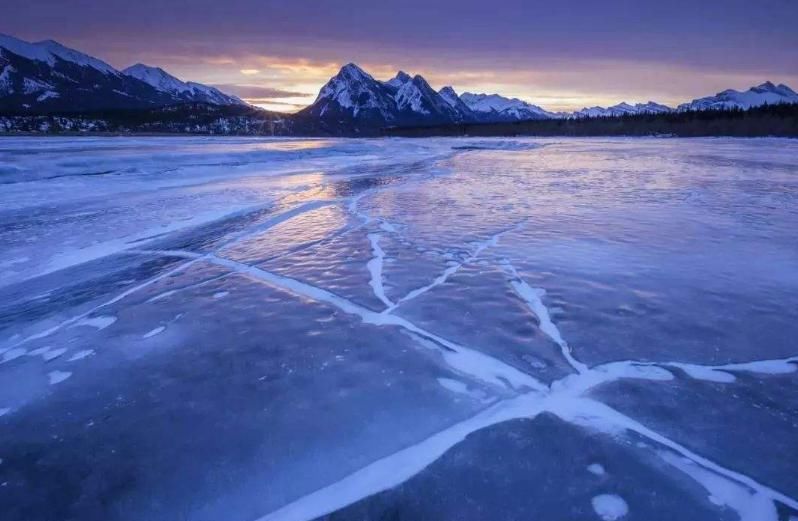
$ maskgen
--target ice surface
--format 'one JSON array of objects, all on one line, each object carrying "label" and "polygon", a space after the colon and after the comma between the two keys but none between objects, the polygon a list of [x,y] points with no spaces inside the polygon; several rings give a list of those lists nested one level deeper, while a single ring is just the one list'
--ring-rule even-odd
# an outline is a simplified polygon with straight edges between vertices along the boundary
[{"label": "ice surface", "polygon": [[0,484],[0,509],[8,519],[178,519],[207,520],[414,519],[787,519],[798,514],[796,369],[798,328],[798,143],[773,139],[523,139],[333,140],[207,138],[4,138],[0,143]]}]

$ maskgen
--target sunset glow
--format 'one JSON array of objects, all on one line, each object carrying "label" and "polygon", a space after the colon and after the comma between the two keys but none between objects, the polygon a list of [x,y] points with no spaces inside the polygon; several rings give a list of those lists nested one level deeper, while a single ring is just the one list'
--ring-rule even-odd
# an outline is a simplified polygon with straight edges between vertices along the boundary
[{"label": "sunset glow", "polygon": [[[312,102],[325,82],[345,63],[354,62],[378,79],[390,79],[399,69],[424,76],[435,89],[451,84],[458,92],[496,93],[519,98],[552,110],[572,110],[588,106],[654,100],[673,105],[728,88],[746,88],[766,80],[798,84],[798,34],[793,27],[796,18],[779,14],[795,5],[777,0],[768,0],[753,10],[749,2],[734,0],[721,3],[679,1],[642,5],[624,0],[603,1],[600,7],[590,0],[576,0],[559,4],[513,0],[488,13],[482,2],[407,2],[392,10],[376,9],[367,1],[349,1],[344,9],[337,3],[240,1],[223,8],[210,1],[198,0],[189,14],[181,6],[146,0],[134,3],[110,1],[81,12],[55,0],[44,1],[33,11],[21,0],[4,1],[0,30],[31,40],[53,38],[104,59],[117,68],[139,62],[163,67],[183,79],[224,86],[245,100],[270,110],[293,112]],[[148,27],[148,38],[140,38],[143,26]]]}]

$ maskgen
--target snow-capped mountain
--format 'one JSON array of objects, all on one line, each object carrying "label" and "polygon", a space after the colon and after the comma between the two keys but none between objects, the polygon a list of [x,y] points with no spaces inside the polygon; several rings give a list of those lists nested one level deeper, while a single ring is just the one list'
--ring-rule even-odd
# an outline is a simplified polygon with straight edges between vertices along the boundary
[{"label": "snow-capped mountain", "polygon": [[743,92],[732,89],[725,90],[715,95],[696,99],[688,103],[679,105],[678,110],[682,111],[689,110],[713,110],[738,108],[743,110],[767,104],[798,103],[798,94],[789,87],[783,84],[776,85],[768,81]]},{"label": "snow-capped mountain", "polygon": [[673,112],[673,108],[651,101],[644,103],[639,103],[632,105],[624,102],[606,108],[597,106],[582,109],[573,113],[570,117],[614,117],[626,115],[645,114],[655,114]]},{"label": "snow-capped mountain", "polygon": [[140,109],[158,107],[187,102],[201,102],[221,105],[242,104],[240,99],[222,93],[216,89],[199,84],[182,82],[159,69],[152,69],[149,79],[159,74],[164,84],[157,86],[136,76],[144,73],[144,66],[135,66],[132,73],[123,73],[105,62],[50,40],[32,43],[9,36],[0,34],[0,110],[12,112],[49,112],[64,111],[75,112],[114,109]]},{"label": "snow-capped mountain", "polygon": [[[238,108],[257,110],[238,98],[224,93],[213,87],[181,80],[162,69],[139,63],[120,71],[103,61],[50,40],[32,43],[0,34],[0,112],[13,117],[67,112],[86,113],[116,109],[149,110],[182,105],[177,112],[183,117],[192,111],[213,113],[217,109],[230,109],[242,120],[261,120],[263,115],[252,116],[249,111],[235,112]],[[327,134],[338,135],[377,134],[385,127],[413,126],[418,127],[470,123],[499,123],[558,118],[613,117],[626,115],[667,113],[675,110],[653,101],[633,105],[625,102],[608,107],[590,107],[571,113],[551,112],[523,100],[492,94],[458,93],[449,85],[436,92],[422,76],[400,71],[388,81],[378,81],[354,63],[346,65],[322,87],[314,103],[296,114],[280,115],[284,131],[299,134]],[[729,90],[680,105],[677,110],[747,109],[766,104],[798,103],[798,94],[787,86],[767,82],[743,92]]]},{"label": "snow-capped mountain", "polygon": [[158,91],[172,95],[178,101],[204,102],[219,105],[244,105],[244,101],[237,97],[225,94],[216,88],[193,82],[184,82],[175,77],[158,67],[149,66],[139,63],[123,70],[122,73],[151,85]]},{"label": "snow-capped mountain", "polygon": [[305,127],[315,131],[323,130],[335,133],[354,133],[374,132],[380,128],[392,126],[413,125],[423,126],[467,122],[499,122],[558,117],[537,106],[515,99],[509,99],[497,95],[467,94],[459,96],[449,85],[436,92],[422,76],[399,71],[396,76],[386,81],[378,81],[355,64],[351,63],[342,68],[321,90],[315,102],[296,115]]},{"label": "snow-capped mountain", "polygon": [[352,62],[346,65],[322,87],[315,102],[298,113],[297,117],[305,127],[313,131],[322,130],[333,133],[373,133],[386,126],[405,125],[426,125],[443,124],[461,121],[463,117],[448,103],[419,75],[413,76],[401,71],[393,78],[385,82],[377,80]]},{"label": "snow-capped mountain", "polygon": [[507,98],[497,94],[477,94],[466,92],[459,97],[482,121],[493,121],[497,122],[555,118],[556,114],[549,112],[536,105],[531,104],[515,98]]},{"label": "snow-capped mountain", "polygon": [[392,123],[396,117],[396,109],[393,97],[395,89],[383,83],[378,81],[354,64],[350,63],[344,67],[322,87],[314,103],[298,113],[299,116],[326,122],[343,124],[348,123],[357,123],[363,125]]}]

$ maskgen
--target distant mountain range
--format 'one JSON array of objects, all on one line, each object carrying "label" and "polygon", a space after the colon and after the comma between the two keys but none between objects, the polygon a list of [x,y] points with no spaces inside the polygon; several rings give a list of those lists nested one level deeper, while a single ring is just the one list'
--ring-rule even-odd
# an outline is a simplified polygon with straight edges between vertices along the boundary
[{"label": "distant mountain range", "polygon": [[108,109],[143,109],[190,102],[199,102],[220,105],[232,105],[245,104],[239,98],[225,94],[215,88],[195,83],[184,83],[161,69],[139,64],[121,71],[100,60],[64,46],[52,40],[31,43],[0,34],[0,110],[37,113],[63,111],[75,112]]},{"label": "distant mountain range", "polygon": [[[388,81],[377,80],[355,64],[347,64],[323,86],[314,102],[294,115],[264,112],[257,120],[281,120],[284,128],[296,133],[343,135],[372,134],[386,127],[441,125],[456,123],[499,123],[551,119],[611,117],[639,114],[657,114],[688,110],[747,109],[767,104],[798,103],[798,94],[788,87],[767,82],[743,92],[728,90],[680,105],[675,109],[652,101],[633,105],[624,102],[610,107],[591,107],[570,113],[552,112],[524,101],[495,94],[458,93],[449,85],[436,92],[421,75],[412,76],[402,71]],[[243,113],[252,114],[258,110],[236,97],[204,84],[182,81],[160,68],[137,64],[120,71],[100,60],[64,46],[52,40],[31,43],[0,34],[0,112],[16,114],[43,114],[152,109],[184,104],[249,108]],[[237,118],[245,117],[237,110]]]},{"label": "distant mountain range", "polygon": [[677,111],[726,109],[736,108],[747,109],[767,104],[798,103],[798,95],[788,87],[767,82],[743,92],[728,90],[711,97],[701,98],[681,105],[676,109],[652,101],[632,105],[624,102],[610,107],[590,107],[571,113],[553,112],[515,98],[507,98],[497,94],[476,94],[467,92],[460,95],[449,85],[435,92],[423,77],[410,75],[401,71],[393,78],[384,82],[375,79],[356,65],[351,63],[342,68],[321,90],[314,103],[296,114],[304,126],[310,125],[314,130],[335,134],[346,133],[351,129],[358,133],[368,128],[450,124],[455,123],[497,123],[549,119],[611,117],[640,114],[659,114]]}]

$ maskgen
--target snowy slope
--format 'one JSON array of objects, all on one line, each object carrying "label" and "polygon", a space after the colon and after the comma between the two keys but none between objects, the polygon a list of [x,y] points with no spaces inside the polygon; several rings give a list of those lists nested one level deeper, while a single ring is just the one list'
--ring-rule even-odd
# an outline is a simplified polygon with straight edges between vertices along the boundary
[{"label": "snowy slope", "polygon": [[406,74],[401,72],[391,81],[398,85],[394,98],[398,112],[409,111],[417,115],[428,116],[428,121],[444,122],[458,121],[462,119],[456,108],[451,106],[441,95],[434,90],[422,76],[418,75],[411,78]]},{"label": "snowy slope", "polygon": [[240,98],[222,93],[216,88],[193,82],[184,82],[175,77],[158,67],[153,67],[139,63],[121,71],[126,75],[142,81],[150,85],[160,92],[168,93],[183,101],[203,102],[221,105],[233,105],[246,104]]},{"label": "snowy slope", "polygon": [[711,110],[736,108],[747,109],[767,104],[798,103],[798,94],[789,87],[783,84],[776,85],[768,81],[743,92],[732,89],[725,90],[715,95],[696,99],[688,103],[679,105],[678,110]]},{"label": "snowy slope", "polygon": [[477,118],[473,111],[462,101],[452,86],[445,86],[438,92],[442,99],[454,108],[460,116],[461,121],[469,121],[476,120]]},{"label": "snowy slope", "polygon": [[22,57],[52,66],[56,64],[58,59],[83,67],[88,67],[105,74],[120,75],[118,71],[105,62],[64,46],[52,40],[47,40],[31,43],[6,35],[0,34],[0,50],[7,50]]},{"label": "snowy slope", "polygon": [[219,105],[243,105],[243,101],[236,97],[227,95],[212,87],[196,83],[185,83],[160,69],[139,64],[121,72],[101,60],[65,46],[52,40],[31,43],[6,35],[0,35],[0,109],[14,111],[48,112],[53,111],[89,111],[93,110],[150,108],[188,102],[201,102]]},{"label": "snowy slope", "polygon": [[98,59],[69,48],[64,46],[53,40],[46,40],[32,44],[44,50],[53,56],[72,63],[85,67],[90,67],[101,72],[107,74],[118,75],[121,73],[108,64]]},{"label": "snowy slope", "polygon": [[0,34],[0,51],[8,51],[22,57],[32,60],[43,62],[52,65],[55,63],[55,56],[46,49],[45,47],[20,40],[9,35]]},{"label": "snowy slope", "polygon": [[133,77],[145,82],[162,92],[167,92],[177,94],[184,92],[189,89],[184,82],[167,73],[162,69],[158,67],[152,67],[139,63],[122,70],[125,75]]},{"label": "snowy slope", "polygon": [[545,119],[556,117],[553,113],[549,112],[538,106],[523,101],[516,98],[509,98],[496,94],[477,94],[466,92],[459,97],[473,112],[478,114],[482,120],[505,121],[536,119]]}]

